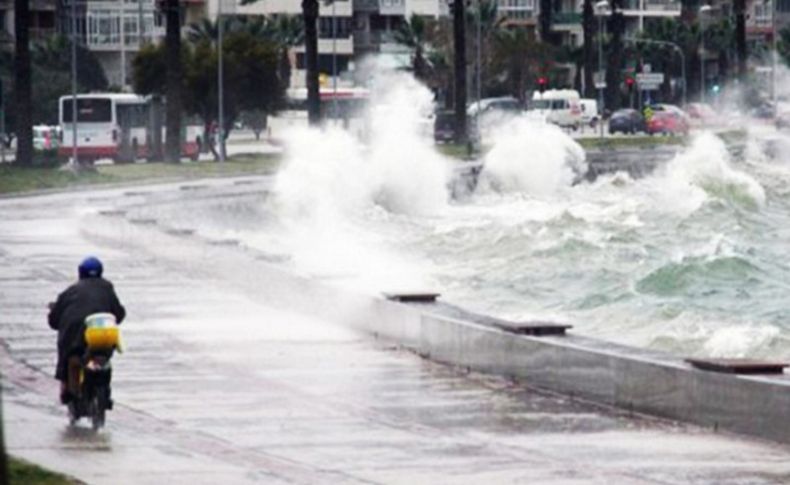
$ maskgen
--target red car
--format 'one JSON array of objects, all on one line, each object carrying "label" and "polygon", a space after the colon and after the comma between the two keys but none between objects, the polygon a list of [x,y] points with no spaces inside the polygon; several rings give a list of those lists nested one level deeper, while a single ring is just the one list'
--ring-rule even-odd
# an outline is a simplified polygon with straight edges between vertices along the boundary
[{"label": "red car", "polygon": [[647,124],[647,132],[652,135],[657,133],[663,134],[688,135],[690,126],[687,119],[680,113],[673,111],[655,111]]}]

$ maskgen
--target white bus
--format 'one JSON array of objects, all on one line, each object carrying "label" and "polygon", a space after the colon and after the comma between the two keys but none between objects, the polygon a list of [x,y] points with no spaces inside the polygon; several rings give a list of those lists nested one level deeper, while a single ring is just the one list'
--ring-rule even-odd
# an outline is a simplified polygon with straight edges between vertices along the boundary
[{"label": "white bus", "polygon": [[[103,158],[108,158],[118,161],[133,161],[138,158],[152,156],[153,133],[156,125],[162,132],[162,142],[165,138],[162,116],[153,116],[151,97],[120,93],[92,93],[77,95],[77,157],[83,161],[91,161]],[[61,141],[58,154],[63,159],[73,156],[72,96],[62,96],[59,101],[59,121],[61,129]],[[182,133],[182,155],[196,159],[199,153],[202,131],[201,126],[186,126]]]},{"label": "white bus", "polygon": [[[366,88],[356,87],[339,87],[335,90],[331,87],[322,86],[319,91],[321,106],[322,117],[327,124],[341,126],[360,136],[364,133],[364,118],[370,94]],[[307,88],[293,88],[286,91],[286,109],[268,117],[267,126],[269,141],[279,142],[284,134],[289,130],[295,127],[308,127],[307,100]]]}]

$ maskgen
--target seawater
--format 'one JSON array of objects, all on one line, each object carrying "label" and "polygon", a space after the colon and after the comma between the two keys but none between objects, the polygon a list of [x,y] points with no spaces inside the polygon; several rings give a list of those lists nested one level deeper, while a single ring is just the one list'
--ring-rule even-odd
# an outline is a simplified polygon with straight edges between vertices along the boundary
[{"label": "seawater", "polygon": [[572,324],[575,332],[622,343],[668,351],[682,356],[790,357],[790,264],[785,256],[790,243],[790,156],[780,153],[767,158],[755,133],[742,159],[732,159],[723,141],[709,132],[698,134],[683,152],[649,176],[635,180],[622,173],[604,176],[591,183],[573,184],[575,171],[584,165],[584,150],[561,130],[524,119],[511,119],[495,133],[477,191],[468,198],[452,201],[447,186],[456,162],[439,155],[418,125],[423,113],[433,108],[429,91],[406,76],[378,84],[380,102],[372,113],[370,138],[365,144],[339,130],[301,130],[288,138],[287,157],[270,197],[214,204],[200,230],[236,237],[298,271],[329,282],[373,293],[403,289],[428,289],[442,293],[443,299],[480,312],[514,320],[549,319]]}]

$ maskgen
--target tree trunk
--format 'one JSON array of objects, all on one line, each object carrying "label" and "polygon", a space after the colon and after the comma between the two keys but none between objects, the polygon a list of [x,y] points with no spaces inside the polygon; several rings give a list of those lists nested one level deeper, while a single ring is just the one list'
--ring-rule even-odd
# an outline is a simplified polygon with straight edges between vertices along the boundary
[{"label": "tree trunk", "polygon": [[735,30],[738,73],[738,77],[741,83],[746,82],[747,66],[747,47],[746,40],[745,17],[746,4],[745,0],[734,0],[733,6],[736,19],[736,26]]},{"label": "tree trunk", "polygon": [[181,156],[181,120],[182,112],[181,89],[182,71],[181,56],[180,15],[180,0],[166,0],[166,56],[168,68],[166,77],[167,81],[166,90],[166,134],[165,149],[166,161],[179,164]]},{"label": "tree trunk", "polygon": [[595,30],[595,21],[592,0],[584,0],[583,7],[583,18],[582,22],[583,32],[583,59],[584,75],[585,97],[590,98],[595,98],[595,91],[593,75],[595,68],[593,37]]},{"label": "tree trunk", "polygon": [[466,112],[467,96],[467,72],[466,53],[465,18],[465,0],[454,0],[453,6],[454,59],[454,91],[455,95],[454,99],[455,119],[455,142],[462,144],[466,143],[468,138],[467,133],[467,116]]},{"label": "tree trunk", "polygon": [[304,24],[304,31],[306,74],[308,119],[310,125],[315,126],[319,124],[321,116],[320,103],[318,56],[318,45],[317,22],[319,11],[319,6],[317,0],[302,0],[302,12]]},{"label": "tree trunk", "polygon": [[609,32],[611,33],[611,43],[609,47],[606,77],[606,110],[613,111],[620,108],[622,100],[620,92],[621,84],[622,54],[623,48],[622,41],[622,37],[625,27],[625,20],[621,8],[620,2],[614,1],[612,4],[612,13],[608,21]]},{"label": "tree trunk", "polygon": [[552,30],[553,20],[553,0],[539,0],[538,27],[539,33],[542,41],[550,44],[555,45],[555,37]]},{"label": "tree trunk", "polygon": [[681,6],[680,19],[683,24],[687,26],[691,26],[695,22],[697,18],[700,5],[700,0],[681,0]]},{"label": "tree trunk", "polygon": [[14,6],[15,10],[14,24],[15,28],[14,90],[15,100],[15,131],[17,139],[17,149],[15,163],[21,165],[32,166],[33,158],[32,129],[32,79],[29,42],[29,29],[30,17],[28,0],[15,0]]}]

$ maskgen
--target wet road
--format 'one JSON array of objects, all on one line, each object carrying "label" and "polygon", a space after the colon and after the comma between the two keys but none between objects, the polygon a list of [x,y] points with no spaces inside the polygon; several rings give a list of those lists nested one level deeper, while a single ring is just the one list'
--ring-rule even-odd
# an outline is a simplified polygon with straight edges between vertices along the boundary
[{"label": "wet road", "polygon": [[[102,238],[88,226],[104,220],[90,215],[96,209],[121,208],[126,204],[194,197],[229,196],[240,190],[259,190],[268,180],[260,178],[252,185],[236,185],[230,180],[214,180],[202,191],[181,190],[178,184],[144,188],[146,195],[122,190],[2,200],[0,204],[0,365],[5,377],[4,410],[6,439],[11,453],[94,484],[203,483],[381,483],[702,484],[790,484],[790,451],[786,447],[635,416],[527,388],[503,379],[470,374],[428,362],[392,346],[342,328],[273,307],[242,288],[231,275],[213,275],[200,271],[200,261],[184,266],[154,246],[141,251],[128,234]],[[123,328],[128,350],[115,358],[114,393],[117,408],[108,415],[108,427],[96,435],[85,425],[69,428],[64,410],[56,404],[56,384],[50,377],[54,367],[55,335],[45,324],[45,305],[74,277],[76,262],[89,252],[100,255],[130,314]]]}]

